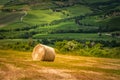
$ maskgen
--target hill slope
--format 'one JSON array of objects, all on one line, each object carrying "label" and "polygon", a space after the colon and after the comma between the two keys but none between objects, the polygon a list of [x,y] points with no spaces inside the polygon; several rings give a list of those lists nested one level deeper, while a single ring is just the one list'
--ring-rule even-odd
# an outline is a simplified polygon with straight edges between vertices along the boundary
[{"label": "hill slope", "polygon": [[[119,9],[120,1],[118,0],[43,0],[13,0],[4,4],[1,8],[0,15],[1,13],[0,20],[0,26],[3,28],[0,28],[1,34],[0,32],[0,37],[1,39],[6,38],[4,39],[15,38],[27,38],[31,37],[34,38],[34,36],[44,34],[55,34],[74,33],[95,33],[95,34],[99,32],[107,33],[108,32],[111,36],[115,31],[115,33],[118,32],[119,34],[120,30],[119,26],[120,24],[119,22],[120,18],[120,7]],[[8,14],[9,12],[9,16]]]}]

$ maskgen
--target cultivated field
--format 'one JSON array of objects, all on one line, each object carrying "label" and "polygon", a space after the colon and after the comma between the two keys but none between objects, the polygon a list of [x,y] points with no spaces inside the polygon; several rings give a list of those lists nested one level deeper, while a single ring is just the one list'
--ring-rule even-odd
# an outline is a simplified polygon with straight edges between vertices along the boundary
[{"label": "cultivated field", "polygon": [[38,34],[33,37],[37,39],[42,39],[40,38],[45,39],[43,38],[47,39],[45,38],[50,39],[61,39],[68,40],[66,39],[80,40],[99,40],[108,41],[106,40],[110,41],[114,40],[119,41],[120,39],[118,38],[113,38],[110,36],[106,36],[104,32],[102,37],[99,37],[97,33],[91,33],[87,34],[86,32],[86,34],[82,33],[84,34],[80,33],[65,33],[63,34]]}]

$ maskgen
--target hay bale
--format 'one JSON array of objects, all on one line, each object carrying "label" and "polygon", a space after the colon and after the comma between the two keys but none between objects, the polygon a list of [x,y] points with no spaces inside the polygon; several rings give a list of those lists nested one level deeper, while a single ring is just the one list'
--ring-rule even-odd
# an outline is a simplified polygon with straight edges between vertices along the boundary
[{"label": "hay bale", "polygon": [[54,48],[41,44],[39,44],[35,46],[33,50],[32,57],[34,61],[54,61],[55,57],[55,52]]}]

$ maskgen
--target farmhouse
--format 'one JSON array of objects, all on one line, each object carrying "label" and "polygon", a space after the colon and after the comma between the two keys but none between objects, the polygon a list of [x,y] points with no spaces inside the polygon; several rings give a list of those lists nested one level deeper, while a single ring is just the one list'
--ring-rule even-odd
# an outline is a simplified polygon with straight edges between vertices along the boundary
[{"label": "farmhouse", "polygon": [[59,9],[53,9],[53,12],[61,12],[63,10]]}]

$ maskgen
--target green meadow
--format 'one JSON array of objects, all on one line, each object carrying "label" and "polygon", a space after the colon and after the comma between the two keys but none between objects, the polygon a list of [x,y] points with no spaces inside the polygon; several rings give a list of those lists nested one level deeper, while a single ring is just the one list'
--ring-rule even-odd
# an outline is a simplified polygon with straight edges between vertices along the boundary
[{"label": "green meadow", "polygon": [[113,38],[109,36],[107,36],[103,34],[102,38],[101,36],[100,38],[97,33],[93,34],[95,33],[91,34],[93,33],[89,34],[85,33],[87,34],[80,33],[73,33],[75,34],[71,33],[67,33],[63,34],[38,34],[34,36],[33,37],[37,39],[47,38],[48,39],[57,39],[55,38],[67,40],[68,39],[75,40],[73,39],[78,40],[107,40],[105,41],[109,40],[107,41],[112,40],[110,41],[115,40],[119,41],[120,39],[118,38]]}]

